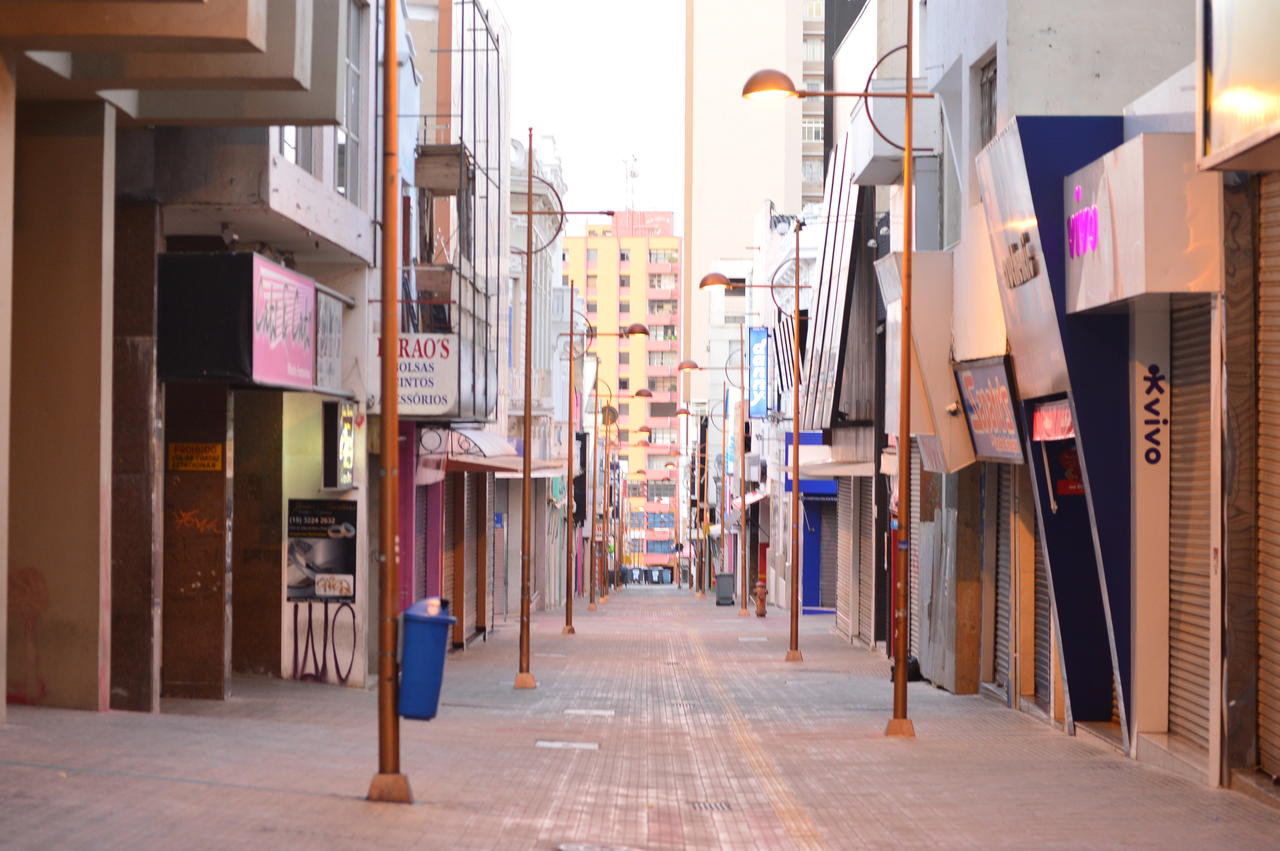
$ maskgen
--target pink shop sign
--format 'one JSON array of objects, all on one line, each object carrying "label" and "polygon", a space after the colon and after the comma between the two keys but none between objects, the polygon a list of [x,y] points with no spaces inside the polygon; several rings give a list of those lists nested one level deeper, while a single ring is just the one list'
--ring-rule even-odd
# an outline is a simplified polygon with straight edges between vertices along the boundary
[{"label": "pink shop sign", "polygon": [[255,384],[310,389],[314,386],[315,343],[316,335],[316,290],[313,280],[255,255],[253,286],[253,379]]}]

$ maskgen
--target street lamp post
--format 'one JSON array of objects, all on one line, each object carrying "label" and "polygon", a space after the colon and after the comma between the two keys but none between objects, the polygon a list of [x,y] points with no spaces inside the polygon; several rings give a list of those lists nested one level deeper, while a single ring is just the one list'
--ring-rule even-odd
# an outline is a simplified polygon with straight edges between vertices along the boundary
[{"label": "street lamp post", "polygon": [[747,608],[748,588],[747,568],[748,546],[745,443],[746,437],[746,422],[748,411],[748,393],[745,381],[745,336],[744,327],[740,324],[739,329],[739,379],[740,391],[737,441],[738,445],[738,462],[736,470],[740,496],[739,533],[741,547],[739,565],[740,575],[740,617],[750,616]]},{"label": "street lamp post", "polygon": [[[901,565],[901,553],[909,552],[910,506],[907,496],[910,478],[910,423],[911,325],[913,235],[913,116],[915,99],[932,97],[932,93],[918,93],[914,91],[913,56],[914,0],[906,0],[905,93],[867,92],[798,91],[788,76],[771,68],[756,72],[747,81],[742,90],[743,97],[880,97],[905,99],[903,159],[903,241],[901,313],[900,404],[897,442],[898,480],[897,544],[893,554],[894,574],[893,638],[894,642],[894,702],[893,715],[886,728],[886,736],[914,737],[914,727],[907,713],[907,615],[909,603],[905,565]],[[798,348],[797,344],[796,383],[798,387]],[[793,495],[798,484],[793,481]]]},{"label": "street lamp post", "polygon": [[566,446],[566,497],[565,624],[562,630],[562,634],[575,634],[573,623],[574,569],[574,545],[573,540],[575,500],[574,491],[574,453],[576,438],[573,426],[574,374],[574,306],[576,299],[576,285],[570,281],[569,320],[568,372]]}]

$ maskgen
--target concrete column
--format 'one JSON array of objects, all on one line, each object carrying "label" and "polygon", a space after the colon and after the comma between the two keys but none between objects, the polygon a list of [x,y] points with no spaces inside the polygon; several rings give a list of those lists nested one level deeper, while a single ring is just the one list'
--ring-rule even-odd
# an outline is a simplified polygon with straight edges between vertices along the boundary
[{"label": "concrete column", "polygon": [[9,626],[9,694],[20,701],[78,708],[105,710],[109,702],[111,481],[115,112],[103,103],[31,103],[18,106],[15,149],[12,350],[11,441],[20,451],[12,453],[8,485],[17,498],[9,505],[12,617]]},{"label": "concrete column", "polygon": [[156,373],[156,336],[157,255],[163,248],[158,201],[121,202],[116,208],[114,329],[112,461],[111,604],[111,708],[155,712],[159,710],[161,588],[163,547],[162,526],[162,388]]},{"label": "concrete column", "polygon": [[[12,307],[14,134],[16,103],[16,85],[11,57],[0,52],[0,351],[8,355],[11,351],[11,323]],[[9,551],[8,530],[9,508],[8,500],[9,478],[0,474],[0,683],[7,683],[8,629],[8,577]],[[9,469],[10,361],[10,357],[0,357],[0,471]],[[0,725],[6,724],[6,703],[0,700]]]}]

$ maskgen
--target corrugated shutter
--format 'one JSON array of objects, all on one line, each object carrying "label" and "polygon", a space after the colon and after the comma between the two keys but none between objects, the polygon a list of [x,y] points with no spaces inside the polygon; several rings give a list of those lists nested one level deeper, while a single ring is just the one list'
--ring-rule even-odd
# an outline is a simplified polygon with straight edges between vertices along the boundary
[{"label": "corrugated shutter", "polygon": [[427,582],[427,531],[430,522],[427,516],[427,486],[415,486],[414,531],[414,562],[413,566],[414,576],[414,600],[420,599],[426,596]]},{"label": "corrugated shutter", "polygon": [[1257,451],[1258,545],[1258,631],[1259,653],[1258,696],[1260,762],[1262,768],[1274,776],[1280,775],[1280,177],[1269,176],[1262,179],[1260,222],[1261,233],[1258,293],[1258,390],[1259,426]]},{"label": "corrugated shutter", "polygon": [[875,612],[876,608],[875,585],[875,555],[874,498],[873,494],[874,482],[873,477],[863,477],[859,479],[858,522],[859,573],[858,588],[858,633],[862,641],[869,646],[875,642]]},{"label": "corrugated shutter", "polygon": [[996,597],[995,603],[994,656],[993,682],[997,687],[1006,688],[1010,670],[1012,579],[1011,565],[1012,537],[1012,487],[1013,483],[1012,466],[1000,463],[996,468],[996,556],[995,575]]},{"label": "corrugated shutter", "polygon": [[842,476],[838,481],[837,553],[836,598],[835,630],[838,635],[851,642],[856,633],[857,615],[856,609],[857,591],[857,576],[855,572],[855,532],[854,519],[856,515],[854,479]]},{"label": "corrugated shutter", "polygon": [[839,560],[838,507],[836,503],[823,502],[818,504],[821,520],[821,531],[820,550],[821,554],[820,597],[820,606],[824,608],[835,609],[837,601],[836,581],[839,568]]},{"label": "corrugated shutter", "polygon": [[[1041,708],[1047,710],[1051,701],[1052,631],[1052,611],[1049,581],[1043,546],[1037,525],[1034,531],[1034,581],[1035,589],[1034,633],[1035,643],[1034,674],[1034,698]],[[1027,486],[1026,493],[1030,494],[1029,480],[1024,478],[1023,483]]]},{"label": "corrugated shutter", "polygon": [[919,657],[920,637],[919,554],[921,490],[922,466],[918,443],[913,437],[911,441],[910,472],[910,511],[909,572],[908,576],[910,604],[909,611],[909,654]]},{"label": "corrugated shutter", "polygon": [[456,601],[454,591],[454,560],[456,549],[460,544],[455,533],[454,513],[457,507],[456,500],[460,474],[448,473],[444,475],[443,492],[443,515],[443,552],[441,562],[441,598],[450,601],[451,614],[456,608]]},{"label": "corrugated shutter", "polygon": [[463,603],[462,609],[454,612],[462,625],[464,636],[469,636],[476,630],[476,552],[477,544],[476,525],[478,521],[476,510],[477,474],[464,474],[465,547]]},{"label": "corrugated shutter", "polygon": [[486,530],[487,551],[483,555],[483,569],[486,573],[485,587],[490,592],[485,595],[483,625],[487,632],[494,626],[495,616],[495,609],[493,605],[493,596],[496,585],[496,560],[494,556],[496,542],[495,507],[496,480],[494,475],[486,474],[483,478],[484,487],[482,508],[483,512],[483,520]]},{"label": "corrugated shutter", "polygon": [[1210,305],[1205,299],[1171,307],[1170,441],[1169,452],[1170,487],[1169,550],[1169,732],[1185,738],[1204,749],[1209,745],[1209,682],[1210,582],[1209,571],[1210,497]]}]

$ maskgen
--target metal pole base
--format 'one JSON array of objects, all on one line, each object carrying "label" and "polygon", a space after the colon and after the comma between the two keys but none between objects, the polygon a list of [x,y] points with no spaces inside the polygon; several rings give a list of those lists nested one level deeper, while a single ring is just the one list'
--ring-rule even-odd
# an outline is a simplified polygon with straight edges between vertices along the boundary
[{"label": "metal pole base", "polygon": [[562,634],[575,634],[575,628],[571,625],[565,625],[562,629]]},{"label": "metal pole base", "polygon": [[537,685],[535,678],[530,672],[521,672],[516,675],[514,686],[515,689],[535,689]]},{"label": "metal pole base", "polygon": [[750,614],[748,610],[744,607],[739,610],[738,615],[740,617],[746,617]]},{"label": "metal pole base", "polygon": [[408,804],[412,804],[413,800],[407,775],[399,774],[379,773],[373,777],[366,799],[372,802],[382,802]]},{"label": "metal pole base", "polygon": [[886,737],[893,737],[914,738],[915,734],[913,722],[908,718],[894,718],[889,721],[885,731]]},{"label": "metal pole base", "polygon": [[706,598],[706,594],[702,591],[698,591],[695,596],[699,599],[704,599]]},{"label": "metal pole base", "polygon": [[790,662],[796,662],[803,661],[803,657],[802,652],[798,649],[793,650],[789,649],[786,654],[785,661]]},{"label": "metal pole base", "polygon": [[595,611],[599,608],[596,603],[589,603],[587,607],[588,611]]},{"label": "metal pole base", "polygon": [[609,597],[606,595],[599,597],[599,602],[603,604],[603,603],[607,603],[609,601]]}]

